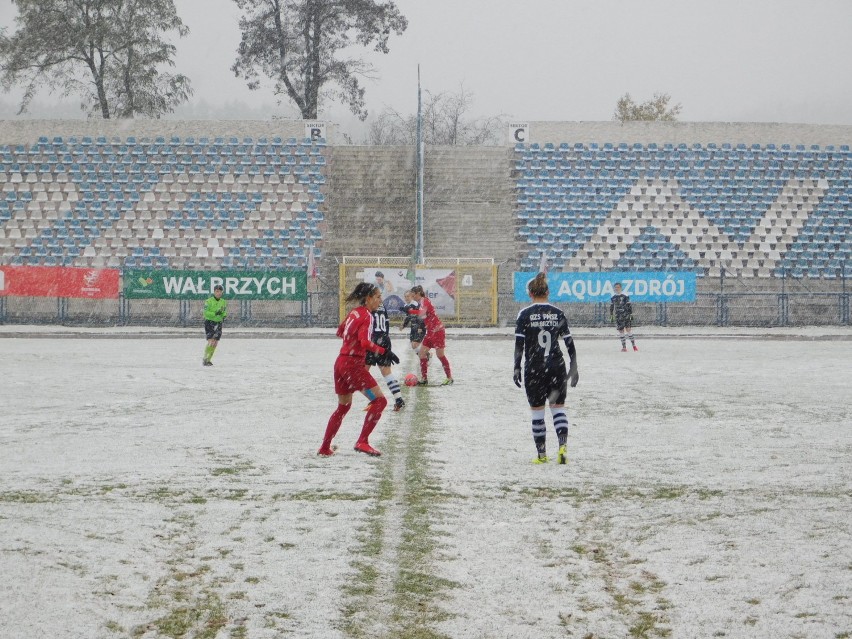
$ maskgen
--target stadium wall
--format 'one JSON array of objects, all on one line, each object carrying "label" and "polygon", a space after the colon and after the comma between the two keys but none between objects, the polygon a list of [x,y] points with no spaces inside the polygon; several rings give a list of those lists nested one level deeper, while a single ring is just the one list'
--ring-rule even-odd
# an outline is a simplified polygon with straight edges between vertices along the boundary
[{"label": "stadium wall", "polygon": [[[50,138],[57,136],[66,137],[98,136],[126,138],[130,136],[153,138],[157,136],[200,137],[272,137],[276,136],[302,138],[305,134],[305,120],[289,120],[242,121],[234,120],[172,120],[164,119],[105,120],[101,119],[73,120],[16,119],[12,120],[0,120],[0,144],[33,144],[41,135]],[[326,139],[331,145],[341,141],[337,124],[326,123]]]},{"label": "stadium wall", "polygon": [[[533,121],[529,123],[529,143],[563,142],[600,143],[682,144],[759,144],[763,147],[767,144],[816,145],[852,145],[852,126],[773,123],[641,122],[571,122]],[[507,136],[506,144],[513,147],[515,142]]]}]

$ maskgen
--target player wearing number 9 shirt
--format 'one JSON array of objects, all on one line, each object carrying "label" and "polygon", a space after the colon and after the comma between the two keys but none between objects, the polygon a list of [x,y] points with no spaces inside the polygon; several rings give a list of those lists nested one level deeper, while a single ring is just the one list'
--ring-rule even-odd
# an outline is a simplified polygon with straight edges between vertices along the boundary
[{"label": "player wearing number 9 shirt", "polygon": [[[546,463],[548,459],[546,449],[545,407],[549,404],[558,441],[557,463],[567,464],[567,437],[569,422],[564,406],[567,394],[567,385],[576,386],[579,378],[575,345],[564,313],[548,302],[549,291],[546,275],[540,272],[528,285],[528,291],[533,303],[519,312],[515,329],[514,374],[513,378],[516,386],[521,387],[523,358],[523,381],[532,415],[532,433],[537,452],[535,463]],[[563,338],[570,361],[570,369],[566,370],[566,365],[559,343],[559,338]]]}]

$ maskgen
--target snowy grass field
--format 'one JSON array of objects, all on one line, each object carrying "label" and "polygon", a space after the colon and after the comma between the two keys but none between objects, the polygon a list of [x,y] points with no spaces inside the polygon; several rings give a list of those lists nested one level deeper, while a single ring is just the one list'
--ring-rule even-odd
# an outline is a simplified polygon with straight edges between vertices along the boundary
[{"label": "snowy grass field", "polygon": [[[576,330],[581,382],[569,394],[569,465],[536,465],[524,393],[512,384],[512,340],[508,329],[496,336],[449,330],[447,351],[457,380],[455,386],[404,389],[407,406],[401,413],[386,411],[371,441],[385,453],[376,460],[353,452],[366,400],[357,398],[336,439],[341,448],[331,460],[315,457],[327,419],[335,405],[330,371],[339,343],[328,330],[286,339],[239,339],[226,331],[212,368],[201,367],[204,338],[195,330],[167,340],[128,330],[122,339],[26,338],[5,326],[0,345],[0,574],[0,637],[5,639],[136,638],[506,638],[737,637],[852,638],[852,344],[848,330],[787,332],[788,339],[766,339],[761,332],[673,331],[639,339],[640,353],[623,353],[610,331]],[[400,376],[416,367],[400,333],[395,345],[404,356]],[[548,417],[550,451],[555,453],[555,437]],[[444,378],[434,362],[433,383]]]}]

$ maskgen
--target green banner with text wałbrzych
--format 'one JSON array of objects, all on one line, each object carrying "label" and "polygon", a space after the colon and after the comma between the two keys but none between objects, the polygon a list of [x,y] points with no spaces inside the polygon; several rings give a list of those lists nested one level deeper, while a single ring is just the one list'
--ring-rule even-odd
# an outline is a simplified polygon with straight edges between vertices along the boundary
[{"label": "green banner with text wa\u0142brzych", "polygon": [[213,289],[218,283],[224,287],[224,298],[231,300],[272,300],[303,301],[307,299],[307,275],[305,271],[200,271],[178,270],[136,270],[123,271],[124,284],[123,288],[125,299],[205,299],[213,294]]}]

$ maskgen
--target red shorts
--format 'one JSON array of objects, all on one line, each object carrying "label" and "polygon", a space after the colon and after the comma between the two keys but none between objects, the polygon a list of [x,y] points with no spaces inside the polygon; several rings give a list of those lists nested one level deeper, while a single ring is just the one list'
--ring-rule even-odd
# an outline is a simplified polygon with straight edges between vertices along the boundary
[{"label": "red shorts", "polygon": [[445,344],[446,338],[444,329],[433,332],[428,331],[422,342],[422,345],[428,348],[441,349],[445,348]]},{"label": "red shorts", "polygon": [[341,355],[336,358],[334,369],[334,377],[335,393],[339,395],[345,395],[372,388],[377,385],[376,381],[366,368],[364,359],[360,357],[356,357]]}]

